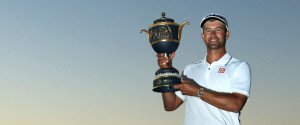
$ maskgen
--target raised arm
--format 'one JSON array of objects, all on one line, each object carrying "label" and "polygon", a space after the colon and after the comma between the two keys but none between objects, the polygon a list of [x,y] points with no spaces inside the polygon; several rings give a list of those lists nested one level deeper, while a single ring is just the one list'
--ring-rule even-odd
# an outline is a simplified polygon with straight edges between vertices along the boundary
[{"label": "raised arm", "polygon": [[175,92],[164,92],[166,93],[162,93],[162,97],[164,106],[164,109],[167,111],[173,111],[177,109],[183,102],[178,96],[176,96]]},{"label": "raised arm", "polygon": [[[162,96],[164,107],[164,109],[167,111],[172,111],[177,109],[183,102],[178,96],[176,96],[175,92],[165,92],[161,94],[163,95]],[[157,58],[158,64],[160,68],[169,68],[170,65],[169,65],[172,61],[173,57],[174,59],[175,53],[173,53],[168,56],[170,57],[167,57],[163,54],[157,54]]]}]

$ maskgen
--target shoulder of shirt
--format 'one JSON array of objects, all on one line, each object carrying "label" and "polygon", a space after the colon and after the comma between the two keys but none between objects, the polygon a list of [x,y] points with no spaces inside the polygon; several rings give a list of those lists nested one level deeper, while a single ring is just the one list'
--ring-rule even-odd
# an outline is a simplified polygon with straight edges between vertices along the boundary
[{"label": "shoulder of shirt", "polygon": [[238,66],[245,65],[249,67],[249,64],[247,62],[234,58],[232,58],[229,63],[228,65],[233,65]]},{"label": "shoulder of shirt", "polygon": [[195,63],[189,64],[184,68],[187,69],[198,66],[199,64],[203,63],[203,60],[201,60]]}]

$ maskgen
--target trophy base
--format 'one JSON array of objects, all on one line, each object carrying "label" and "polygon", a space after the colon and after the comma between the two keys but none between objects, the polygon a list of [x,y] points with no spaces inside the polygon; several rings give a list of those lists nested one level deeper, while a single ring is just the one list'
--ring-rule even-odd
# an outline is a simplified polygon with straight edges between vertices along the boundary
[{"label": "trophy base", "polygon": [[156,75],[156,79],[153,82],[153,91],[156,92],[161,92],[159,93],[168,92],[173,92],[178,91],[178,89],[174,89],[173,86],[173,85],[182,83],[181,82],[181,79],[178,70],[172,67],[172,68],[163,69],[159,69],[155,74]]},{"label": "trophy base", "polygon": [[162,93],[167,92],[171,92],[180,91],[178,89],[174,89],[171,85],[167,86],[161,86],[153,88],[153,91],[156,92]]}]

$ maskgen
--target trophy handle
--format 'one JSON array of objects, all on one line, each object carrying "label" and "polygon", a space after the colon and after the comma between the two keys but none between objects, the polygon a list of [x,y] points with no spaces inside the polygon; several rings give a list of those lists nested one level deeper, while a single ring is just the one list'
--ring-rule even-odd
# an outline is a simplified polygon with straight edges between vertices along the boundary
[{"label": "trophy handle", "polygon": [[178,30],[178,39],[181,40],[181,38],[182,30],[185,24],[188,24],[189,26],[190,23],[186,21],[182,23],[181,23]]},{"label": "trophy handle", "polygon": [[143,28],[140,32],[141,34],[144,30],[145,34],[146,32],[149,39],[150,38],[150,34],[149,31],[148,31],[144,29]]}]

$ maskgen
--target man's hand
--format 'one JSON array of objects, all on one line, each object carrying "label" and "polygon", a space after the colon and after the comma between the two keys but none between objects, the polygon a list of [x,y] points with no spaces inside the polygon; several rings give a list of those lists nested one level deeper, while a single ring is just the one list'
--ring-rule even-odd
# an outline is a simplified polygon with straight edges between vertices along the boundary
[{"label": "man's hand", "polygon": [[197,84],[194,80],[190,79],[185,76],[183,76],[181,80],[182,82],[182,84],[177,84],[173,86],[175,89],[179,89],[183,95],[196,96],[198,94],[200,87],[201,86]]},{"label": "man's hand", "polygon": [[175,55],[175,52],[172,53],[168,55],[170,56],[168,58],[165,54],[161,53],[157,54],[157,60],[159,67],[163,69],[167,68],[171,68],[171,65],[170,65]]}]

